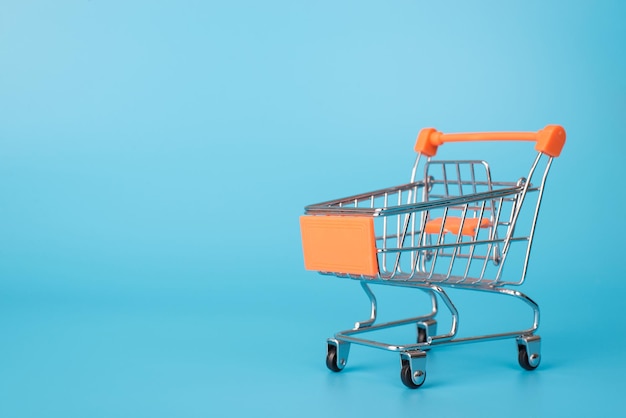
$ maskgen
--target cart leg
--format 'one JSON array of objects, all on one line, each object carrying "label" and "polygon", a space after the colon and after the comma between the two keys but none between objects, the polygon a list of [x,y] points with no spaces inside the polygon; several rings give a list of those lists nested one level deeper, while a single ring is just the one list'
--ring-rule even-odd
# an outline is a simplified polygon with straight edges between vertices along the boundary
[{"label": "cart leg", "polygon": [[[438,310],[438,306],[436,294],[435,292],[429,289],[430,290],[424,290],[430,295],[432,307],[431,312],[431,318],[418,322],[417,323],[417,343],[426,343],[430,344],[429,338],[437,335],[437,321],[433,317],[437,314]],[[422,350],[428,350],[430,347],[423,347]]]},{"label": "cart leg", "polygon": [[415,350],[413,351],[406,351],[401,353],[401,379],[404,385],[412,389],[418,388],[424,383],[426,376],[426,353],[421,350]]},{"label": "cart leg", "polygon": [[344,369],[344,368],[347,363],[350,347],[350,343],[338,340],[334,338],[329,338],[327,341],[327,349],[326,364],[329,370],[336,372],[339,372]]},{"label": "cart leg", "polygon": [[371,289],[365,281],[361,281],[361,286],[364,291],[368,297],[370,302],[370,316],[367,320],[363,321],[356,322],[354,328],[355,330],[364,328],[369,327],[375,323],[377,315],[377,301],[375,295]]},{"label": "cart leg", "polygon": [[451,315],[451,325],[450,330],[447,334],[441,335],[437,335],[435,326],[428,330],[433,332],[427,334],[427,338],[430,338],[431,342],[435,341],[449,341],[455,337],[458,329],[459,315],[458,310],[444,289],[436,285],[430,285],[428,290],[431,294],[431,298],[433,299],[433,309],[435,313],[437,312],[436,297],[435,295],[438,295],[444,303],[444,304],[448,309]]},{"label": "cart leg", "polygon": [[518,360],[521,367],[527,370],[533,370],[538,367],[541,359],[541,338],[537,335],[525,335],[519,337],[516,339],[518,348]]}]

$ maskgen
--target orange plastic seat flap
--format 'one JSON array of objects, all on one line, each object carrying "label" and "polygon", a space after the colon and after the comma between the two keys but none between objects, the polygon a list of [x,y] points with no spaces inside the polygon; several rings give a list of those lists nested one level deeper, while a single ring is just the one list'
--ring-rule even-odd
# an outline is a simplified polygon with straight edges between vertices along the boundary
[{"label": "orange plastic seat flap", "polygon": [[[478,227],[481,228],[487,228],[493,226],[489,219],[485,218],[481,219],[480,226],[478,226],[478,218],[467,218],[463,224],[461,235],[466,236],[474,236]],[[446,217],[445,225],[442,232],[447,233],[458,234],[461,227],[461,217]],[[436,218],[427,222],[425,228],[425,232],[431,234],[440,234],[443,218]]]}]

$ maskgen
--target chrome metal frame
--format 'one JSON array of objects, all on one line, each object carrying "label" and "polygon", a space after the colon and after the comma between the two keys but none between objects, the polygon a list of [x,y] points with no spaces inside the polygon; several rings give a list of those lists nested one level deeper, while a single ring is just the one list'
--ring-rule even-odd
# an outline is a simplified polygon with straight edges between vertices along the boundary
[{"label": "chrome metal frame", "polygon": [[[538,304],[522,292],[506,287],[522,285],[525,279],[541,201],[552,158],[539,152],[527,175],[514,182],[496,182],[492,180],[489,165],[484,161],[438,161],[427,158],[423,165],[423,179],[416,180],[422,158],[418,155],[413,166],[409,183],[307,206],[304,211],[308,215],[343,215],[372,217],[375,222],[379,273],[373,277],[336,272],[319,272],[323,274],[358,280],[370,301],[370,317],[356,323],[354,328],[338,332],[328,340],[329,348],[337,354],[335,371],[343,369],[347,362],[350,344],[358,344],[400,353],[403,370],[412,380],[402,380],[408,387],[417,387],[425,382],[426,351],[437,346],[512,338],[516,338],[522,367],[532,369],[538,366],[540,358],[540,337],[535,334],[539,326],[540,313]],[[492,334],[459,337],[459,313],[444,287],[482,292],[512,297],[525,303],[532,309],[532,321],[527,328]],[[376,284],[418,289],[427,293],[431,300],[431,311],[418,316],[377,324],[377,300],[369,284]],[[406,344],[395,344],[364,338],[362,334],[402,325],[417,325],[418,342]],[[525,243],[518,280],[504,270],[512,247]],[[448,309],[451,319],[450,327],[443,332],[437,332],[438,299]],[[485,219],[487,228],[476,227],[472,237],[463,233],[463,225],[471,218],[480,226]],[[441,219],[441,227],[438,233],[426,232],[427,223],[436,216]],[[459,231],[452,235],[445,227],[447,219],[459,219]],[[520,225],[521,216],[531,217],[524,227]],[[533,207],[531,213],[521,212],[528,206]],[[433,175],[436,170],[441,171],[441,177]]]}]

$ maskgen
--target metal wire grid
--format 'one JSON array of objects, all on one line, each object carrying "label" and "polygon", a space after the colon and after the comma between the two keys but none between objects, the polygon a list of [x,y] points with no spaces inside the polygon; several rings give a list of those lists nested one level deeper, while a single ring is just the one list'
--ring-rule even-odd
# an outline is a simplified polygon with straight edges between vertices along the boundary
[{"label": "metal wire grid", "polygon": [[[520,285],[524,280],[535,221],[531,222],[530,231],[515,229],[522,202],[528,193],[539,192],[535,214],[536,218],[545,174],[540,187],[533,187],[524,177],[515,183],[492,181],[489,166],[485,161],[437,161],[428,159],[424,167],[424,179],[406,184],[309,206],[306,212],[310,214],[348,214],[354,216],[370,216],[374,218],[375,224],[379,271],[377,277],[359,276],[334,272],[327,273],[339,276],[372,280],[437,283],[460,285]],[[520,278],[516,281],[502,281],[504,262],[512,244],[520,242],[527,243],[527,251]],[[477,228],[472,237],[462,234],[463,224],[472,218],[479,226],[485,219],[490,225],[486,228]],[[441,228],[438,234],[425,232],[426,222],[437,218],[441,219]],[[454,234],[446,233],[444,226],[448,219],[457,218],[460,223],[458,232]],[[531,178],[542,154],[536,158],[528,177]],[[414,166],[412,180],[417,170]]]}]

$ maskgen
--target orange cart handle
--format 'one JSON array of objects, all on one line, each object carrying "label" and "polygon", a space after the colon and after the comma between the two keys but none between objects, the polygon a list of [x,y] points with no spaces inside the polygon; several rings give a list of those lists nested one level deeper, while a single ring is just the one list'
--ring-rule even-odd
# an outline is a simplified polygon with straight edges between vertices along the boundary
[{"label": "orange cart handle", "polygon": [[491,141],[534,141],[536,150],[552,157],[559,157],[566,139],[566,134],[564,128],[559,125],[548,125],[543,129],[536,132],[498,132],[476,133],[465,133],[445,134],[432,128],[428,128],[422,129],[418,135],[414,150],[430,157],[435,156],[439,145],[448,142]]}]

